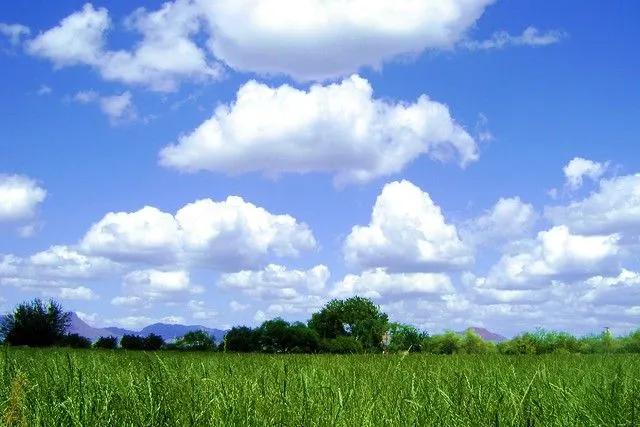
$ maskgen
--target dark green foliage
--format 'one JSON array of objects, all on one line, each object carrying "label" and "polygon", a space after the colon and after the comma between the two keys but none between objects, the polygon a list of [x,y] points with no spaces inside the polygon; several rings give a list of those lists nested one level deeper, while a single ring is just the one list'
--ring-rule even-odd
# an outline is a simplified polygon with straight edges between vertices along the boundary
[{"label": "dark green foliage", "polygon": [[91,340],[76,333],[72,334],[68,334],[62,337],[62,338],[58,343],[59,346],[80,349],[84,348],[85,349],[91,348]]},{"label": "dark green foliage", "polygon": [[216,349],[215,341],[213,337],[203,330],[198,330],[196,331],[190,331],[180,338],[173,344],[169,348],[185,351],[211,351]]},{"label": "dark green foliage", "polygon": [[223,342],[225,351],[234,352],[250,352],[259,351],[260,347],[259,334],[251,328],[244,326],[237,327],[234,327],[226,333]]},{"label": "dark green foliage", "polygon": [[117,338],[113,336],[108,336],[110,337],[99,337],[93,345],[94,348],[103,349],[107,349],[111,350],[117,348],[118,342]]},{"label": "dark green foliage", "polygon": [[143,337],[135,335],[124,335],[121,339],[120,343],[120,347],[127,350],[136,350],[153,351],[160,350],[164,345],[164,340],[158,335],[154,334],[150,334],[146,337]]},{"label": "dark green foliage", "polygon": [[388,328],[388,316],[379,309],[370,299],[359,297],[353,297],[346,300],[330,300],[318,313],[314,313],[309,322],[309,327],[317,332],[321,339],[331,339],[348,336],[353,338],[360,342],[365,350],[381,347],[381,340]]},{"label": "dark green foliage", "polygon": [[424,344],[427,352],[434,354],[445,354],[450,355],[459,353],[462,346],[462,338],[457,334],[451,331],[448,331],[440,335],[435,335],[424,340]]},{"label": "dark green foliage", "polygon": [[420,333],[416,328],[411,325],[399,323],[390,323],[388,333],[390,336],[390,340],[387,349],[393,352],[403,351],[416,352],[422,351],[424,339],[428,336],[426,333]]},{"label": "dark green foliage", "polygon": [[70,313],[64,312],[62,308],[57,302],[50,299],[46,305],[41,299],[35,299],[30,302],[23,302],[15,308],[14,312],[0,318],[0,334],[6,343],[16,346],[45,347],[53,346],[61,341],[69,327],[70,319]]}]

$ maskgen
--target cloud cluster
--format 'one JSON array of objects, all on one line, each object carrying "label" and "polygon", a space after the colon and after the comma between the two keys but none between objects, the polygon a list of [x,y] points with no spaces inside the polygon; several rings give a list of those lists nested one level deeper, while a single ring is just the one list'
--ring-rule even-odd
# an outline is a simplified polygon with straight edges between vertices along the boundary
[{"label": "cloud cluster", "polygon": [[81,65],[89,66],[95,69],[105,80],[145,86],[154,91],[175,91],[184,79],[205,80],[218,77],[220,73],[219,67],[208,59],[205,51],[196,45],[191,36],[198,33],[199,27],[197,12],[190,1],[179,0],[174,2],[167,2],[158,10],[149,12],[142,8],[137,10],[125,20],[126,28],[141,34],[141,40],[132,50],[110,50],[106,48],[108,31],[114,26],[106,8],[96,8],[90,3],[85,4],[83,8],[61,20],[58,25],[40,34],[26,42],[26,49],[29,54],[51,60],[57,68]]},{"label": "cloud cluster", "polygon": [[267,174],[325,172],[334,174],[336,183],[366,182],[378,177],[401,172],[406,165],[423,154],[441,161],[455,160],[462,166],[479,159],[476,141],[451,116],[448,108],[424,95],[412,104],[392,103],[373,98],[373,90],[367,80],[355,75],[339,83],[326,86],[314,85],[307,92],[285,85],[274,88],[251,80],[239,89],[235,103],[218,107],[213,116],[191,133],[180,138],[178,142],[163,149],[160,154],[160,164],[186,171],[208,170],[236,174],[259,171]]},{"label": "cloud cluster", "polygon": [[316,248],[317,243],[309,227],[289,215],[276,215],[245,201],[241,197],[231,196],[220,203],[207,198],[188,204],[177,211],[175,215],[147,206],[135,212],[111,212],[93,225],[80,242],[80,247],[87,253],[106,257],[123,262],[157,265],[176,264],[190,266],[209,266],[224,270],[257,266],[268,256],[282,257],[294,257]]},{"label": "cloud cluster", "polygon": [[[58,24],[27,41],[26,49],[29,54],[49,59],[57,68],[80,65],[93,67],[105,80],[142,85],[157,91],[175,91],[184,80],[203,81],[220,78],[225,66],[237,71],[266,75],[286,75],[300,82],[325,80],[345,77],[366,68],[380,69],[384,64],[409,55],[418,55],[427,50],[451,50],[459,44],[468,49],[489,49],[515,45],[539,46],[557,43],[566,35],[559,31],[541,32],[533,27],[526,28],[520,36],[513,36],[503,31],[497,32],[488,40],[479,42],[469,39],[469,32],[494,0],[444,0],[437,2],[406,2],[401,5],[391,0],[380,0],[374,3],[358,0],[346,2],[339,0],[301,0],[294,4],[280,0],[221,0],[214,2],[203,0],[175,0],[164,3],[157,11],[139,8],[124,19],[123,28],[136,34],[140,38],[131,49],[110,50],[107,46],[107,34],[116,27],[107,9],[87,3],[83,8],[60,20]],[[21,36],[31,34],[26,26],[2,24],[0,30],[18,44]]]}]

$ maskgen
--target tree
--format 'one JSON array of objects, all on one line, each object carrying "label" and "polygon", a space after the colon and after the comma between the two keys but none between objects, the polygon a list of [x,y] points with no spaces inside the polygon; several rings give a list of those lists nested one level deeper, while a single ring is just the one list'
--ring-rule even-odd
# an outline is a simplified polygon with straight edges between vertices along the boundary
[{"label": "tree", "polygon": [[244,326],[234,327],[225,334],[223,343],[225,351],[238,352],[251,352],[259,350],[259,334],[251,328]]},{"label": "tree", "polygon": [[127,350],[144,350],[144,338],[136,335],[129,335],[127,334],[122,336],[120,343],[121,348]]},{"label": "tree", "polygon": [[68,334],[62,337],[62,339],[57,344],[63,347],[67,347],[79,349],[81,348],[86,349],[91,348],[91,340],[87,338],[76,333],[73,334]]},{"label": "tree", "polygon": [[108,350],[116,349],[117,347],[117,338],[113,336],[105,337],[100,336],[98,339],[93,345],[94,348],[105,349],[110,349]]},{"label": "tree", "polygon": [[45,347],[52,346],[61,341],[70,325],[70,313],[63,310],[57,302],[50,299],[46,305],[41,299],[35,299],[30,302],[24,302],[17,306],[13,313],[0,317],[0,335],[4,337],[5,342],[11,345],[24,345],[32,347]]},{"label": "tree", "polygon": [[271,353],[278,352],[287,352],[292,346],[292,332],[289,323],[278,317],[276,319],[264,321],[256,332],[259,338],[260,348],[263,351]]},{"label": "tree", "polygon": [[411,325],[399,323],[390,323],[388,332],[390,336],[390,340],[387,348],[391,351],[402,351],[419,352],[422,350],[422,346],[425,336],[425,334],[419,332],[416,328]]},{"label": "tree", "polygon": [[156,351],[162,349],[165,343],[163,338],[159,335],[151,333],[147,337],[143,338],[143,350],[150,351]]},{"label": "tree", "polygon": [[429,352],[436,354],[454,354],[459,352],[462,344],[462,340],[459,335],[451,331],[446,331],[444,334],[432,336],[429,340]]},{"label": "tree", "polygon": [[318,313],[314,313],[309,322],[309,327],[315,330],[322,339],[334,339],[341,336],[351,336],[362,344],[363,349],[368,350],[379,347],[383,336],[388,327],[388,316],[384,313],[369,299],[357,296],[344,300],[331,300]]},{"label": "tree", "polygon": [[482,354],[494,352],[496,350],[495,345],[491,343],[486,341],[475,331],[471,328],[468,328],[463,334],[460,346],[461,351],[467,354]]},{"label": "tree", "polygon": [[197,330],[195,331],[190,331],[178,339],[173,346],[175,348],[179,350],[210,351],[216,349],[214,338],[208,334],[203,330]]}]

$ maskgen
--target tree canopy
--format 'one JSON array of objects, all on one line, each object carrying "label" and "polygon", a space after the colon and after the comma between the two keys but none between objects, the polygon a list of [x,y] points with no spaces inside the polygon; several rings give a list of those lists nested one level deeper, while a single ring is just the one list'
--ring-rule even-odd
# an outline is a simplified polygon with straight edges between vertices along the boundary
[{"label": "tree canopy", "polygon": [[344,300],[332,299],[318,312],[313,314],[309,322],[309,327],[317,332],[322,339],[333,339],[346,336],[352,337],[360,343],[365,350],[379,347],[388,327],[388,315],[384,313],[369,299],[357,296]]},{"label": "tree canopy", "polygon": [[40,299],[35,299],[29,302],[24,302],[18,305],[13,313],[5,315],[0,318],[0,334],[7,343],[16,346],[45,347],[56,345],[62,341],[70,324],[70,313],[63,310],[60,304],[50,299],[46,304]]}]

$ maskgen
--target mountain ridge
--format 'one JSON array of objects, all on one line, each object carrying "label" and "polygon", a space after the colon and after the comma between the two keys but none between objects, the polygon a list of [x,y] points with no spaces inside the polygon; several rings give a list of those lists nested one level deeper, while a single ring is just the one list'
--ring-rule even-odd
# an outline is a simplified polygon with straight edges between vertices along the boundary
[{"label": "mountain ridge", "polygon": [[114,336],[119,338],[125,335],[137,335],[146,336],[152,333],[160,336],[166,341],[171,341],[189,332],[197,330],[203,330],[214,337],[217,343],[221,342],[224,334],[228,331],[214,328],[210,328],[200,325],[186,325],[178,324],[156,323],[146,326],[138,331],[115,327],[96,328],[81,319],[75,312],[71,312],[70,320],[71,322],[68,332],[77,334],[93,340],[95,340],[102,336]]}]

